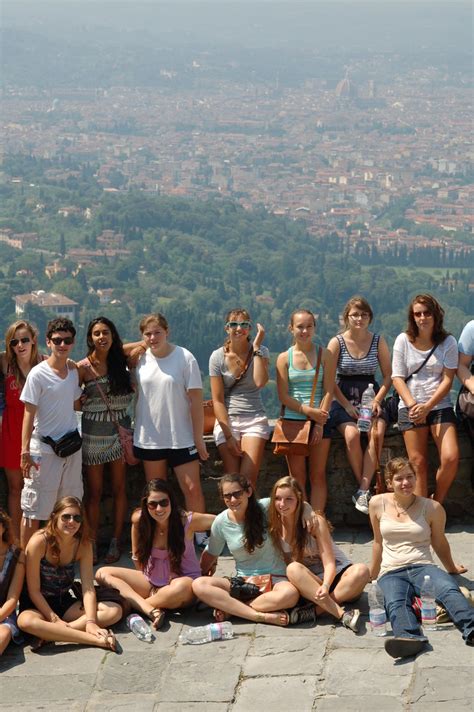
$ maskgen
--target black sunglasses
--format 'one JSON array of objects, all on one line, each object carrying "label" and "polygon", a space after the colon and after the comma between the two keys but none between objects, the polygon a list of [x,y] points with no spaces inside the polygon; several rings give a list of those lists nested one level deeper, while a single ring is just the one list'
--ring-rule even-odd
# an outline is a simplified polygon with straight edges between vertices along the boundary
[{"label": "black sunglasses", "polygon": [[15,338],[11,339],[9,343],[12,348],[16,347],[19,344],[26,344],[31,342],[31,338],[27,336],[19,339]]},{"label": "black sunglasses", "polygon": [[76,514],[62,513],[60,519],[61,517],[61,521],[66,522],[73,521],[76,523],[82,523],[83,520],[81,515],[80,514]]},{"label": "black sunglasses", "polygon": [[59,346],[64,343],[66,345],[72,345],[74,342],[74,337],[70,336],[68,337],[51,337],[50,340],[54,345]]},{"label": "black sunglasses", "polygon": [[224,501],[231,501],[232,498],[239,500],[241,499],[243,495],[246,490],[244,489],[239,489],[222,495]]},{"label": "black sunglasses", "polygon": [[170,503],[170,499],[168,498],[164,498],[160,500],[155,500],[147,501],[147,505],[148,509],[157,509],[158,506],[161,506],[163,508],[168,507]]}]

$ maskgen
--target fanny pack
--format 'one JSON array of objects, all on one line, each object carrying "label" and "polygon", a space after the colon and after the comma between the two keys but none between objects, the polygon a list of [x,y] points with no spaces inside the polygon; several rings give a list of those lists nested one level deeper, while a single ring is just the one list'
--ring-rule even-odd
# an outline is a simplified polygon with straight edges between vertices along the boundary
[{"label": "fanny pack", "polygon": [[56,455],[62,458],[65,458],[77,452],[82,446],[82,439],[77,429],[68,433],[67,433],[59,439],[55,440],[48,436],[42,436],[41,441],[49,445],[53,450]]}]

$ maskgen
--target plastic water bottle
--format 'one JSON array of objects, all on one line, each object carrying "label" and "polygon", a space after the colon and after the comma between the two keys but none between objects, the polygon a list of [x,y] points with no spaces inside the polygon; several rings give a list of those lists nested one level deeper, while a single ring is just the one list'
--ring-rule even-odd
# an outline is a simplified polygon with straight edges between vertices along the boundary
[{"label": "plastic water bottle", "polygon": [[133,613],[128,616],[126,620],[128,628],[135,634],[138,639],[146,642],[151,643],[153,639],[153,634],[150,626],[138,613]]},{"label": "plastic water bottle", "polygon": [[379,585],[375,581],[370,588],[368,593],[369,611],[369,618],[374,636],[381,637],[385,636],[387,632],[386,627],[387,618],[384,603],[384,595]]},{"label": "plastic water bottle", "polygon": [[185,627],[179,638],[179,642],[183,644],[191,644],[196,645],[218,640],[228,640],[233,638],[233,630],[232,623],[229,621],[210,623],[209,625],[196,627]]},{"label": "plastic water bottle", "polygon": [[436,622],[436,610],[435,591],[433,581],[429,575],[425,575],[423,583],[420,592],[422,625],[425,630],[436,630],[437,627]]},{"label": "plastic water bottle", "polygon": [[30,467],[29,473],[29,477],[33,480],[38,473],[41,465],[41,461],[42,459],[41,454],[31,453],[30,458],[34,464]]},{"label": "plastic water bottle", "polygon": [[361,432],[366,432],[370,430],[372,418],[373,405],[373,401],[375,397],[375,392],[372,383],[369,383],[367,387],[362,394],[357,423],[358,430]]}]

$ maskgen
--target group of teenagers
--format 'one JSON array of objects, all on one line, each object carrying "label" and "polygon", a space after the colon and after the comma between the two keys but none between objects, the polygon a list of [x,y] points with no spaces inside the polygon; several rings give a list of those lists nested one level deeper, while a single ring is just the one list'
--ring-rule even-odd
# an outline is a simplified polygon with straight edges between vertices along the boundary
[{"label": "group of teenagers", "polygon": [[[0,653],[24,631],[36,638],[35,648],[49,641],[76,642],[116,650],[118,644],[110,627],[132,607],[150,619],[155,630],[162,627],[168,610],[184,608],[198,599],[211,607],[218,622],[233,614],[251,621],[284,626],[312,620],[324,612],[357,633],[360,613],[352,607],[369,580],[379,579],[394,634],[385,644],[393,658],[416,654],[427,644],[411,604],[427,572],[434,579],[437,598],[470,645],[474,636],[474,611],[451,576],[467,570],[454,562],[444,533],[445,513],[441,504],[456,474],[458,458],[455,418],[449,394],[456,371],[465,388],[473,393],[474,320],[466,326],[459,343],[444,330],[442,307],[430,294],[417,295],[409,305],[407,330],[395,339],[392,363],[385,339],[369,330],[374,313],[364,297],[352,297],[343,310],[344,329],[324,349],[315,345],[316,318],[306,309],[294,311],[289,323],[293,344],[276,359],[277,387],[285,418],[314,421],[309,456],[287,455],[288,475],[275,482],[270,498],[257,499],[256,483],[269,428],[260,393],[269,379],[269,353],[263,343],[265,329],[258,323],[252,340],[250,314],[241,308],[230,311],[225,319],[225,344],[210,355],[209,371],[215,417],[214,436],[226,473],[218,484],[225,508],[218,516],[206,514],[198,467],[208,456],[203,434],[202,381],[197,361],[188,350],[169,342],[169,326],[163,314],[150,314],[140,321],[141,340],[123,345],[114,323],[102,316],[91,321],[87,331],[87,357],[76,363],[69,357],[77,335],[71,320],[58,318],[48,324],[46,336],[49,357],[39,355],[36,330],[27,322],[18,320],[6,333],[6,351],[1,356],[5,398],[2,434],[3,465],[8,483],[8,513],[0,510]],[[327,493],[325,469],[333,430],[341,431],[359,488],[353,498],[356,508],[369,514],[374,533],[372,565],[352,563],[332,540],[330,525],[324,515]],[[125,466],[118,425],[129,426],[132,403],[134,407],[133,455],[143,463],[146,485],[140,506],[132,515],[132,559],[135,569],[112,566],[120,559],[122,529],[126,513]],[[392,383],[399,394],[398,425],[404,436],[408,459],[398,458],[385,465],[388,492],[370,498],[369,492],[388,420],[385,399]],[[114,501],[114,531],[102,567],[95,572],[99,513],[105,464],[110,471]],[[365,452],[356,423],[361,396],[369,382],[374,384],[373,420]],[[440,454],[435,493],[428,499],[428,436],[430,431]],[[82,410],[82,439],[73,453],[62,456],[57,443],[75,433],[78,410]],[[217,559],[226,547],[236,562],[236,576],[225,578],[214,575]],[[186,504],[182,509],[166,479],[169,466],[174,470]],[[448,574],[434,565],[431,549],[437,553]],[[74,586],[76,563],[79,567],[81,587]],[[83,503],[82,465],[86,482],[86,496]],[[374,378],[378,368],[383,376],[380,387]],[[205,547],[198,562],[195,544]]]}]

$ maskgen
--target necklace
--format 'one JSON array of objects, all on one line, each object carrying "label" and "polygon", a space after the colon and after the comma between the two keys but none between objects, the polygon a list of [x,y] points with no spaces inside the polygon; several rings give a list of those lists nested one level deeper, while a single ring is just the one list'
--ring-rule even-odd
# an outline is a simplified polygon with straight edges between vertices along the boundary
[{"label": "necklace", "polygon": [[412,507],[415,502],[417,498],[414,494],[414,498],[410,505],[404,509],[400,509],[398,505],[398,503],[395,497],[394,498],[394,502],[397,513],[397,518],[399,518],[402,514],[406,514],[411,507]]}]

